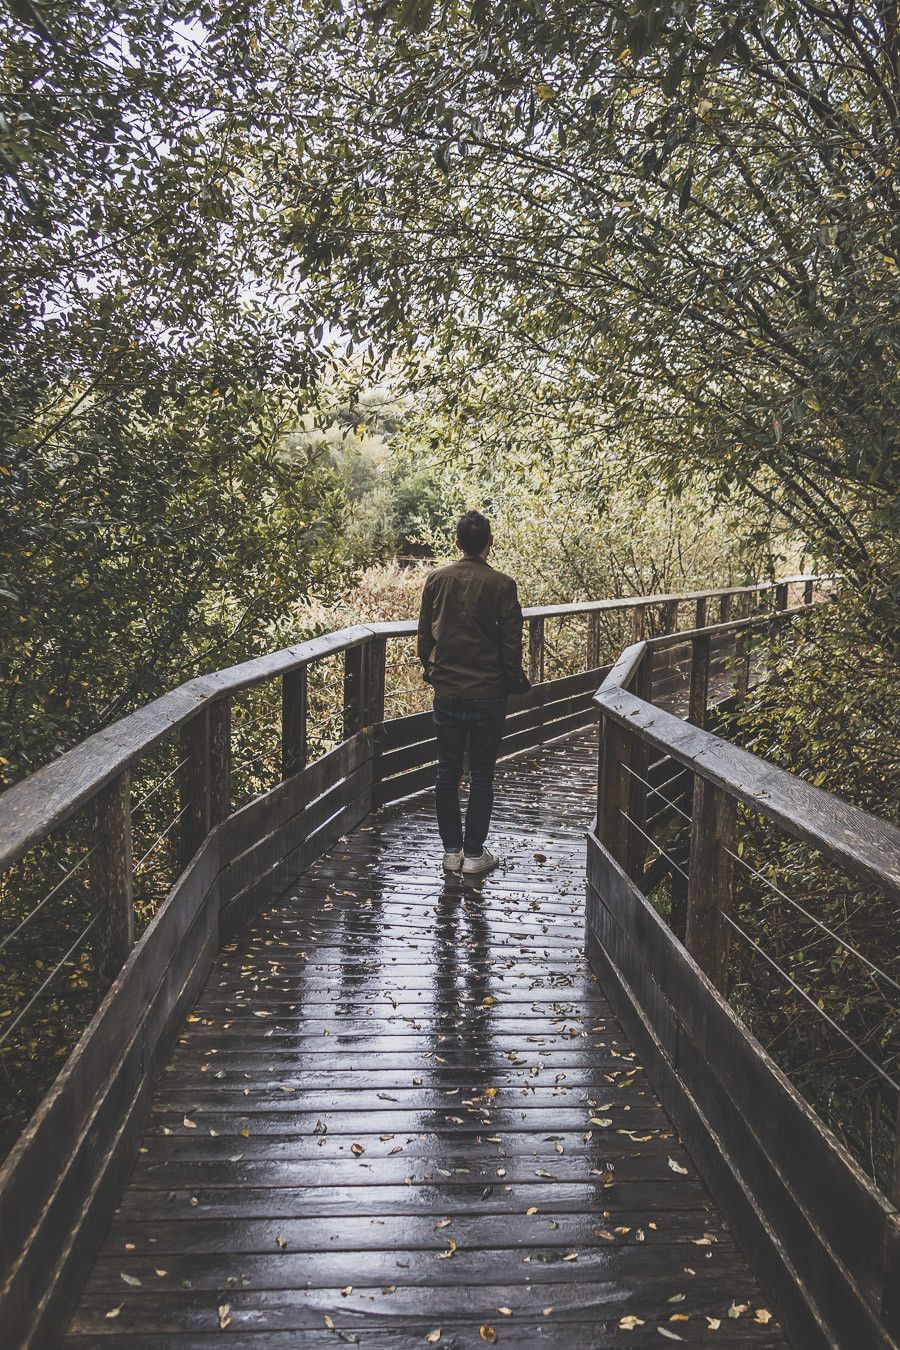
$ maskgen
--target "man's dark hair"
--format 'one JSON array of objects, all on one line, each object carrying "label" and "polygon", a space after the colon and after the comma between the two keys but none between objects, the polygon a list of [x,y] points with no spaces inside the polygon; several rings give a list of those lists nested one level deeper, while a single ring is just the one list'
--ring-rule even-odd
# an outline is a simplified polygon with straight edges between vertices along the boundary
[{"label": "man's dark hair", "polygon": [[492,540],[491,526],[487,518],[478,511],[472,510],[464,514],[459,521],[456,530],[456,538],[458,546],[468,556],[478,556]]}]

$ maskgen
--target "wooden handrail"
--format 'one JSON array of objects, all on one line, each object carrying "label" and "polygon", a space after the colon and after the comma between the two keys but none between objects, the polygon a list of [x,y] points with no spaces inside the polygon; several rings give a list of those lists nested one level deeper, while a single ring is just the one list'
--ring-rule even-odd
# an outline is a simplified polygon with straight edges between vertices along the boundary
[{"label": "wooden handrail", "polygon": [[[894,1178],[881,1191],[798,1091],[730,1005],[730,943],[744,940],[868,1067],[883,1091],[897,1091],[896,1077],[809,990],[745,926],[746,908],[732,912],[743,892],[744,871],[816,924],[816,917],[741,856],[740,806],[839,867],[849,879],[879,889],[889,900],[900,900],[900,829],[718,736],[705,726],[712,697],[724,713],[747,691],[753,668],[749,638],[761,627],[770,644],[784,624],[809,611],[809,586],[800,609],[786,608],[786,588],[777,587],[777,612],[635,642],[623,652],[593,697],[601,721],[596,822],[588,837],[588,955],[618,1016],[640,1045],[651,1079],[742,1242],[759,1253],[768,1279],[783,1301],[782,1318],[799,1343],[893,1345],[898,1325],[895,1292],[900,1286],[900,1101],[896,1109]],[[844,950],[862,954],[825,925],[819,924]],[[892,977],[861,956],[875,976]],[[682,655],[664,657],[674,647],[690,648]]]},{"label": "wooden handrail", "polygon": [[[374,640],[409,637],[417,630],[413,620],[347,627],[207,675],[195,677],[88,738],[0,795],[0,872],[8,868],[51,831],[59,827],[117,776],[214,701],[237,695],[270,680],[284,676],[324,658],[346,652]],[[526,619],[539,619],[545,616],[647,608],[669,602],[762,592],[791,584],[825,582],[825,576],[796,576],[769,583],[671,595],[660,595],[585,602],[567,606],[532,607],[524,611]]]},{"label": "wooden handrail", "polygon": [[882,886],[891,896],[900,898],[900,829],[840,799],[785,770],[612,684],[613,671],[595,696],[595,702],[605,716],[747,806],[795,838],[817,849],[862,881]]}]

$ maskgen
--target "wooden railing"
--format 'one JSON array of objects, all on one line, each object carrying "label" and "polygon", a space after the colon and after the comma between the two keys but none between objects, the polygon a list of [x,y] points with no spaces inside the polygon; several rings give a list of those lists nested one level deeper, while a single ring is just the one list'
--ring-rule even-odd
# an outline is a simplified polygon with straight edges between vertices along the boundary
[{"label": "wooden railing", "polygon": [[736,686],[743,690],[752,673],[754,640],[771,636],[794,616],[786,611],[767,620],[745,619],[635,643],[624,651],[594,698],[601,717],[596,825],[588,838],[588,954],[673,1120],[774,1300],[793,1345],[888,1348],[900,1334],[900,1136],[898,1131],[892,1195],[879,1190],[750,1033],[727,1002],[733,945],[750,953],[779,985],[857,1054],[895,1107],[900,1090],[895,1077],[766,948],[764,924],[753,934],[733,912],[737,883],[749,875],[776,903],[794,906],[821,939],[863,963],[866,979],[881,981],[886,1025],[891,1021],[888,997],[900,983],[742,856],[740,822],[751,819],[807,847],[854,882],[900,900],[900,831],[715,735],[706,726],[710,712],[711,654],[727,642]]},{"label": "wooden railing", "polygon": [[[221,944],[373,808],[432,785],[436,750],[429,712],[385,718],[385,674],[387,645],[413,639],[414,623],[356,625],[188,682],[93,736],[0,797],[0,872],[6,885],[0,953],[15,955],[16,943],[44,927],[65,886],[82,885],[80,917],[60,959],[42,961],[33,984],[0,1022],[0,1055],[19,1043],[22,1056],[34,1056],[33,1018],[50,1005],[63,1020],[73,968],[94,993],[93,1003],[81,1001],[86,1029],[0,1169],[0,1324],[10,1345],[48,1345],[67,1314],[131,1165],[149,1105],[151,1086]],[[535,688],[512,702],[502,753],[506,757],[594,720],[593,694],[626,636],[667,641],[683,622],[703,625],[711,605],[726,624],[731,613],[765,610],[763,625],[782,623],[790,591],[809,605],[819,578],[790,577],[771,584],[527,609],[529,664]],[[273,784],[235,807],[234,712],[240,699],[273,685],[279,687],[280,719],[262,728],[279,740],[267,754],[279,766]],[[336,658],[343,662],[340,743],[309,763],[310,678],[319,664]],[[135,882],[162,859],[172,857],[165,896],[136,940]],[[54,842],[68,829],[80,850],[57,860],[62,877],[41,895],[30,895],[24,882],[29,857],[53,858]],[[177,799],[133,860],[135,814],[172,790]],[[164,752],[168,757],[135,801],[135,776]],[[711,653],[711,680],[727,681],[730,656],[724,649]],[[559,631],[574,620],[586,626],[576,645],[559,643]],[[550,663],[560,672],[564,647],[577,670],[543,679]]]}]

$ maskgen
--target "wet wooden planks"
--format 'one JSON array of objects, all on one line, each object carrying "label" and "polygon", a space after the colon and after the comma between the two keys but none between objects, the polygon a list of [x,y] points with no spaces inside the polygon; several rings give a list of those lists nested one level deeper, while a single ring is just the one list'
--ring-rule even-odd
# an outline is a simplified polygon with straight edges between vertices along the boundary
[{"label": "wet wooden planks", "polygon": [[133,1174],[70,1329],[66,1345],[185,1350],[229,1343],[265,1350],[350,1343],[376,1347],[506,1345],[653,1346],[674,1342],[770,1347],[784,1344],[774,1321],[756,1320],[765,1302],[616,1023],[583,958],[584,837],[595,773],[592,734],[583,733],[502,766],[493,836],[505,867],[473,888],[443,877],[428,798],[374,815],[220,955],[156,1091],[152,1116]]}]

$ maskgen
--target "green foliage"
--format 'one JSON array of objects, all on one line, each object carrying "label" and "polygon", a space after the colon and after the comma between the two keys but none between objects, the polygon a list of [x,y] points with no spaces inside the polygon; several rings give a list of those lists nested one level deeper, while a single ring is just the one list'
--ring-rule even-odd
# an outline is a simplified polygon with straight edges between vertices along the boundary
[{"label": "green foliage", "polygon": [[765,681],[753,689],[742,706],[737,726],[745,747],[860,807],[900,824],[900,761],[895,740],[900,722],[900,694],[895,659],[872,640],[870,615],[852,595],[842,594],[838,601],[821,607],[783,635],[776,663]]},{"label": "green foliage", "polygon": [[[743,745],[834,794],[897,823],[900,809],[900,765],[896,752],[896,731],[900,723],[900,694],[893,659],[871,637],[871,616],[856,598],[846,593],[784,632],[768,677],[751,691],[737,714],[736,731]],[[736,916],[807,996],[895,1079],[900,1071],[900,1022],[895,987],[861,958],[900,982],[895,903],[880,889],[859,885],[815,853],[746,812],[742,827],[741,859],[766,877],[763,883],[739,866]],[[820,1017],[803,997],[739,942],[734,951],[734,1005],[795,1083],[886,1191],[891,1186],[896,1096],[866,1061]],[[813,918],[853,948],[853,952],[817,927]]]},{"label": "green foliage", "polygon": [[[259,181],[290,201],[283,239],[303,268],[329,268],[329,296],[341,295],[341,318],[360,340],[405,353],[416,388],[460,422],[484,414],[483,372],[493,400],[511,420],[508,451],[544,416],[554,423],[553,442],[579,436],[595,468],[612,445],[624,461],[678,493],[699,473],[717,493],[746,492],[773,508],[863,587],[894,587],[878,542],[897,520],[898,228],[894,182],[898,93],[895,29],[882,5],[870,0],[850,19],[842,6],[801,1],[736,9],[724,1],[686,12],[682,5],[613,3],[604,7],[548,3],[441,7],[285,6],[270,21],[272,75],[284,99],[305,112],[297,157],[265,151]],[[303,89],[311,69],[320,97],[314,107]]]}]

